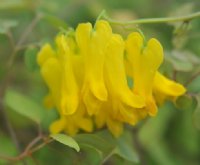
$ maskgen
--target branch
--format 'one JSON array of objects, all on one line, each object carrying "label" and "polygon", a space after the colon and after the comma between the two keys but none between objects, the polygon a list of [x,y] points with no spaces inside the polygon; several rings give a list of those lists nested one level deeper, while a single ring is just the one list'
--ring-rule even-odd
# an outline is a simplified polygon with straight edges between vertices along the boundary
[{"label": "branch", "polygon": [[[17,43],[15,44],[12,34],[9,30],[7,33],[7,35],[10,41],[12,48],[12,52],[9,58],[7,65],[7,72],[2,82],[0,89],[0,111],[2,115],[4,120],[5,120],[6,127],[19,153],[21,152],[21,149],[15,132],[13,128],[11,123],[8,118],[3,101],[2,101],[5,94],[5,92],[9,84],[10,78],[12,77],[11,72],[12,72],[12,68],[16,55],[18,51],[18,47],[20,47],[23,42],[25,42],[29,35],[29,34],[34,28],[40,19],[41,17],[41,15],[37,15],[27,27],[24,31],[24,32],[21,36]],[[24,164],[26,164],[25,161]]]},{"label": "branch", "polygon": [[[39,136],[37,137],[30,142],[25,149],[19,156],[13,157],[6,156],[2,155],[0,155],[0,159],[3,159],[9,161],[14,161],[14,162],[22,160],[27,157],[33,155],[31,154],[37,151],[46,145],[52,142],[53,140],[54,142],[54,140],[48,137],[40,136]],[[33,148],[33,147],[37,142],[38,144],[38,141],[42,139],[43,137],[43,142],[39,144]]]},{"label": "branch", "polygon": [[100,15],[100,17],[106,19],[109,23],[118,25],[122,25],[139,24],[144,24],[161,23],[178,22],[188,22],[192,20],[193,19],[200,17],[200,12],[196,12],[188,15],[182,16],[167,17],[161,18],[146,18],[138,19],[130,21],[119,21],[109,18],[106,14],[104,9]]},{"label": "branch", "polygon": [[198,71],[198,72],[191,76],[191,78],[187,81],[186,81],[184,85],[187,86],[192,82],[194,81],[192,80],[195,80],[199,75],[200,77],[200,71]]}]

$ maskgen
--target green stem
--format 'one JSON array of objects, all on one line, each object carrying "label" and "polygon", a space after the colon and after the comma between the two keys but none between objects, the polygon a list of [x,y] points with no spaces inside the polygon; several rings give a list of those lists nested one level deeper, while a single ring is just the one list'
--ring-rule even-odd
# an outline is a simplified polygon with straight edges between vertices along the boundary
[{"label": "green stem", "polygon": [[181,21],[187,22],[192,20],[192,19],[200,17],[200,12],[196,12],[188,15],[182,16],[171,17],[161,18],[149,18],[145,19],[147,18],[138,19],[130,21],[119,21],[109,18],[106,14],[102,15],[102,18],[106,19],[109,23],[118,25],[122,25],[139,24],[146,24],[157,23],[161,23],[178,22],[183,22]]}]

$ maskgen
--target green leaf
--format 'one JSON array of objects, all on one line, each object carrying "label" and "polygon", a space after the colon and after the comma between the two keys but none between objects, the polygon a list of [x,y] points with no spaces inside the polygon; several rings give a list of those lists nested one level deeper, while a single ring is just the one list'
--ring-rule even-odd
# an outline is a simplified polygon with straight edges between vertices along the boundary
[{"label": "green leaf", "polygon": [[0,34],[5,34],[9,28],[16,27],[18,24],[18,22],[14,20],[6,20],[8,19],[4,20],[0,19]]},{"label": "green leaf", "polygon": [[197,99],[195,97],[188,95],[182,95],[184,96],[180,96],[176,101],[176,105],[179,109],[184,110],[194,110],[196,108],[197,104]]},{"label": "green leaf", "polygon": [[29,118],[38,123],[40,123],[43,117],[43,113],[44,109],[31,99],[26,96],[19,93],[13,90],[7,90],[6,93],[4,100],[5,104],[10,108],[20,114]]},{"label": "green leaf", "polygon": [[[175,8],[175,10],[170,12],[169,15],[170,16],[174,17],[175,16],[180,16],[190,14],[194,11],[195,5],[195,3],[187,2],[189,3],[184,3],[177,8]],[[179,21],[175,22],[169,22],[168,24],[173,26],[176,27],[178,27],[181,23],[182,25],[182,22],[178,22]]]},{"label": "green leaf", "polygon": [[52,138],[57,141],[72,148],[74,148],[78,153],[80,150],[80,148],[77,142],[71,137],[64,134],[54,134],[56,135],[51,135]]},{"label": "green leaf", "polygon": [[[0,155],[9,156],[14,156],[18,153],[17,152],[15,145],[11,140],[11,139],[0,132]],[[0,164],[7,164],[9,163],[5,160],[1,160],[0,158]]]},{"label": "green leaf", "polygon": [[127,132],[125,132],[121,135],[123,136],[120,136],[117,140],[116,138],[117,143],[116,150],[115,149],[115,154],[116,154],[123,158],[124,159],[134,163],[139,163],[139,157],[137,153],[134,149],[134,146],[132,142],[132,138],[133,138],[130,133],[130,132],[125,131]]},{"label": "green leaf", "polygon": [[0,34],[5,34],[7,31],[5,27],[1,26],[0,27]]},{"label": "green leaf", "polygon": [[24,57],[25,64],[27,68],[31,71],[33,71],[38,67],[37,62],[36,60],[38,51],[37,48],[33,47],[29,47],[26,51]]},{"label": "green leaf", "polygon": [[195,127],[200,130],[200,95],[199,93],[196,97],[197,101],[197,105],[198,104],[196,109],[195,110],[193,114],[193,122]]},{"label": "green leaf", "polygon": [[95,149],[99,154],[103,162],[110,158],[111,156],[116,155],[117,155],[124,159],[132,162],[137,163],[139,162],[139,159],[137,154],[134,149],[134,145],[132,143],[132,139],[131,135],[127,132],[124,132],[119,138],[115,138],[107,131],[102,131],[95,134],[80,134],[75,137],[76,141],[78,142],[81,147],[89,147]]},{"label": "green leaf", "polygon": [[188,72],[193,70],[194,66],[193,67],[193,62],[189,58],[187,54],[188,53],[176,51],[173,51],[169,53],[165,53],[167,54],[165,57],[166,60],[170,62],[173,66],[173,68],[177,71]]},{"label": "green leaf", "polygon": [[161,165],[175,164],[175,159],[174,155],[168,147],[169,147],[165,140],[165,133],[168,128],[169,122],[171,121],[171,117],[175,115],[175,110],[174,105],[168,102],[168,103],[162,106],[159,110],[157,116],[146,121],[142,126],[139,131],[139,139],[143,147],[154,160],[154,164],[163,164]]},{"label": "green leaf", "polygon": [[110,153],[114,148],[114,146],[108,141],[107,141],[101,137],[95,134],[80,134],[75,137],[75,138],[79,145],[83,147],[87,147],[95,149],[99,154],[102,157],[106,157],[106,155]]}]

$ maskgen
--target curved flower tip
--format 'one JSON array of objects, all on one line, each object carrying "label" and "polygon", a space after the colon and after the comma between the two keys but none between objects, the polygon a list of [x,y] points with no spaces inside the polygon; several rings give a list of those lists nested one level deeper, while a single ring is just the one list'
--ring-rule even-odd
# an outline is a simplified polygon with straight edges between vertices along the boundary
[{"label": "curved flower tip", "polygon": [[92,31],[92,25],[89,23],[81,23],[81,25],[80,23],[76,29],[75,35],[76,39],[76,41],[79,47],[83,53],[87,53],[88,45],[89,44]]},{"label": "curved flower tip", "polygon": [[151,116],[155,116],[157,112],[157,107],[156,105],[152,94],[153,82],[155,75],[156,72],[161,64],[163,60],[163,50],[161,45],[157,40],[153,38],[148,41],[146,45],[144,44],[143,37],[138,33],[131,33],[128,37],[126,41],[127,60],[126,62],[129,66],[127,67],[129,75],[130,74],[132,74],[131,77],[132,78],[134,83],[133,88],[133,92],[136,93],[144,98],[146,105],[144,109],[146,109],[147,113]]},{"label": "curved flower tip", "polygon": [[141,97],[132,93],[127,84],[127,81],[125,69],[123,60],[124,56],[123,54],[124,52],[124,42],[121,36],[119,35],[113,35],[109,43],[106,51],[105,68],[106,72],[105,73],[106,80],[106,84],[109,90],[109,91],[113,97],[119,100],[120,101],[116,101],[117,104],[124,104],[124,106],[129,106],[133,108],[141,108],[145,106],[144,99]]},{"label": "curved flower tip", "polygon": [[83,86],[81,92],[82,97],[85,104],[90,115],[94,114],[98,109],[102,103],[103,102],[107,101],[107,97],[108,95],[104,80],[104,70],[105,54],[105,50],[108,43],[111,37],[112,31],[112,30],[109,24],[105,21],[97,21],[96,25],[94,30],[92,30],[90,25],[88,24],[83,24],[79,26],[76,30],[77,36],[76,34],[76,39],[84,60],[84,69],[85,69]]},{"label": "curved flower tip", "polygon": [[[57,108],[60,106],[57,106],[60,100],[61,81],[61,68],[59,63],[57,59],[55,58],[51,58],[47,60],[46,61],[41,67],[41,73],[44,80],[48,87],[53,100],[53,103],[51,104],[55,104]],[[45,100],[49,102],[51,100]],[[49,97],[48,99],[50,99]]]},{"label": "curved flower tip", "polygon": [[73,136],[74,135],[81,129],[82,130],[86,132],[91,132],[93,131],[93,127],[92,118],[88,116],[85,110],[83,105],[81,106],[79,106],[78,110],[72,115],[68,115],[64,116],[66,121],[65,130],[66,133]]},{"label": "curved flower tip", "polygon": [[123,123],[116,120],[109,119],[108,118],[107,123],[108,128],[112,134],[116,137],[118,137],[122,134],[123,130]]},{"label": "curved flower tip", "polygon": [[64,118],[61,118],[55,121],[51,124],[49,129],[51,134],[56,134],[64,130],[65,128],[66,122]]},{"label": "curved flower tip", "polygon": [[57,42],[59,49],[62,52],[58,52],[58,56],[60,61],[60,64],[62,68],[62,73],[63,73],[61,85],[61,92],[60,107],[63,113],[63,115],[70,115],[74,113],[77,109],[79,104],[79,91],[77,83],[75,78],[71,56],[73,55],[72,52],[74,50],[70,50],[70,49],[65,36],[63,35],[57,37]]},{"label": "curved flower tip", "polygon": [[38,53],[37,58],[37,62],[41,67],[46,61],[47,60],[52,57],[55,57],[55,52],[51,47],[49,44],[45,44]]},{"label": "curved flower tip", "polygon": [[186,92],[186,88],[182,85],[176,82],[165,77],[165,76],[158,72],[156,72],[155,78],[154,80],[153,91],[158,103],[161,104],[167,99],[173,99],[182,95]]}]

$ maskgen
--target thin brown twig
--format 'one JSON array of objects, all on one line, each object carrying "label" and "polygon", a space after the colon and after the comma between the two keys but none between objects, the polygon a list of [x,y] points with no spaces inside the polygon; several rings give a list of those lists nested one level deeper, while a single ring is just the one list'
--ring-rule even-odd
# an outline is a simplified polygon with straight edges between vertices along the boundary
[{"label": "thin brown twig", "polygon": [[[15,59],[15,57],[18,51],[18,47],[20,47],[22,43],[24,43],[28,37],[29,34],[33,29],[39,20],[40,20],[41,16],[42,15],[37,15],[33,20],[28,26],[25,30],[24,32],[16,44],[15,45],[14,39],[11,32],[8,29],[7,35],[11,44],[13,50],[8,61],[7,68],[7,72],[5,77],[2,82],[0,90],[0,110],[3,117],[4,118],[7,129],[16,147],[19,153],[21,152],[21,149],[15,132],[8,118],[5,110],[5,106],[2,101],[5,94],[6,89],[9,84],[9,81],[11,77],[11,69]],[[21,157],[16,157],[18,158],[10,158],[10,159],[17,160]],[[1,159],[2,157],[6,158],[7,157],[1,156],[0,155]],[[22,163],[26,164],[25,161]],[[23,155],[20,156],[23,157]]]},{"label": "thin brown twig", "polygon": [[[36,138],[28,144],[24,151],[25,152],[22,152],[19,156],[13,157],[6,156],[4,155],[0,155],[0,159],[2,159],[10,161],[19,161],[24,159],[24,158],[29,156],[33,154],[32,153],[36,152],[37,151],[46,145],[52,142],[53,141],[54,141],[53,139],[49,138],[42,137],[45,139],[42,143],[37,145],[36,147],[32,148],[38,141],[39,139],[39,137]],[[42,138],[41,136],[40,139]]]},{"label": "thin brown twig", "polygon": [[45,141],[43,141],[45,142],[37,146],[30,151],[31,153],[35,152],[40,149],[44,147],[46,145],[52,142],[53,141],[55,141],[53,139],[49,139]]},{"label": "thin brown twig", "polygon": [[42,15],[41,14],[37,14],[36,16],[32,21],[27,27],[22,35],[16,44],[16,45],[13,50],[13,53],[12,53],[8,62],[8,67],[9,69],[12,65],[14,61],[16,54],[18,50],[21,46],[26,40],[33,29],[35,27],[42,17]]},{"label": "thin brown twig", "polygon": [[200,76],[200,71],[197,72],[193,75],[192,75],[190,79],[183,84],[186,86],[187,86],[195,79],[199,76]]},{"label": "thin brown twig", "polygon": [[42,136],[38,135],[40,136],[38,136],[31,141],[27,146],[24,151],[24,153],[28,153],[30,149],[42,139]]}]

